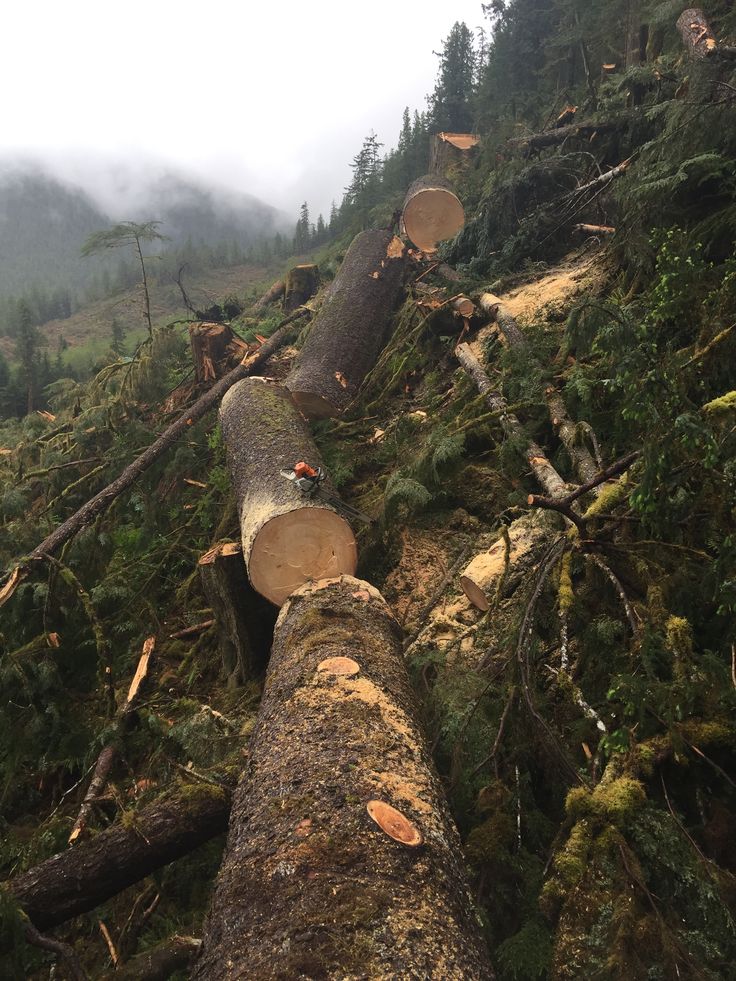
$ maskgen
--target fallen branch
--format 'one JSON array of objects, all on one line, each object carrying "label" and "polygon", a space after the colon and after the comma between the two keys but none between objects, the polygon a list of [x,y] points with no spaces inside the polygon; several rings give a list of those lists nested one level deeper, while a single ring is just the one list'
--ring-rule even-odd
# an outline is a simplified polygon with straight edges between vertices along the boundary
[{"label": "fallen branch", "polygon": [[578,233],[595,236],[611,236],[615,234],[617,228],[609,226],[582,223],[574,225],[572,229],[573,233]]},{"label": "fallen branch", "polygon": [[583,496],[612,478],[619,475],[628,469],[641,455],[641,451],[635,451],[622,458],[600,472],[594,477],[563,498],[550,499],[535,495],[529,495],[527,501],[530,506],[559,511],[567,516],[567,511],[573,503]]},{"label": "fallen branch", "polygon": [[165,981],[176,971],[185,970],[191,963],[201,947],[201,939],[176,935],[159,945],[133,958],[127,963],[104,975],[101,981]]},{"label": "fallen branch", "polygon": [[41,934],[30,922],[25,922],[24,927],[24,935],[28,943],[41,949],[55,954],[63,960],[68,967],[72,977],[77,981],[88,981],[88,976],[81,964],[72,946]]},{"label": "fallen branch", "polygon": [[215,624],[215,619],[210,619],[180,630],[176,632],[169,634],[169,639],[181,639],[201,633],[208,629]]},{"label": "fallen branch", "polygon": [[528,136],[515,138],[509,141],[508,145],[513,149],[520,149],[530,153],[552,146],[556,146],[572,138],[584,138],[592,141],[597,135],[624,129],[628,124],[628,119],[622,118],[617,120],[611,120],[603,122],[587,121],[559,127]]},{"label": "fallen branch", "polygon": [[133,709],[143,683],[148,673],[150,659],[155,643],[155,636],[145,639],[143,650],[125,702],[116,715],[113,739],[105,745],[98,757],[89,786],[78,815],[68,839],[69,844],[76,842],[83,833],[94,804],[103,790],[118,752],[117,741],[123,729],[126,720]]},{"label": "fallen branch", "polygon": [[132,815],[129,820],[103,831],[73,848],[60,853],[6,882],[2,885],[26,914],[37,929],[48,929],[95,908],[108,899],[226,830],[231,798],[229,788],[212,788],[202,785],[194,793],[193,788],[168,794]]},{"label": "fallen branch", "polygon": [[113,481],[64,522],[30,553],[26,560],[10,573],[11,589],[8,582],[0,592],[0,605],[7,601],[21,580],[28,575],[27,562],[42,560],[45,555],[53,554],[106,510],[126,490],[197,422],[219,403],[223,395],[235,384],[243,378],[253,375],[286,341],[289,335],[288,325],[312,313],[305,308],[299,310],[282,322],[279,328],[261,347],[255,354],[250,356],[216,383],[182,415]]}]

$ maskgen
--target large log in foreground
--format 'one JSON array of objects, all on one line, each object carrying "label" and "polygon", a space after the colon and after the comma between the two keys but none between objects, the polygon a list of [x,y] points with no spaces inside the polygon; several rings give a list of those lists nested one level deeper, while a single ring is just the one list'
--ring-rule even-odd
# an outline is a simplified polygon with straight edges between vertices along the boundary
[{"label": "large log in foreground", "polygon": [[464,208],[448,181],[441,176],[432,174],[416,179],[409,188],[403,206],[403,223],[406,234],[421,251],[430,252],[436,250],[438,243],[453,238],[463,226],[465,221]]},{"label": "large log in foreground", "polygon": [[278,619],[259,720],[251,742],[249,767],[235,795],[227,845],[193,978],[208,981],[236,978],[389,978],[484,979],[493,978],[466,881],[459,840],[416,720],[413,695],[403,661],[399,627],[379,593],[367,583],[344,576],[340,580],[307,585],[291,597]]},{"label": "large log in foreground", "polygon": [[262,378],[251,378],[233,387],[224,398],[220,410],[220,419],[230,468],[239,508],[243,554],[250,581],[256,591],[279,607],[295,589],[308,580],[354,573],[357,563],[357,547],[351,527],[335,508],[318,497],[307,497],[280,472],[290,471],[297,462],[304,461],[315,469],[322,463],[306,422],[286,388]]},{"label": "large log in foreground", "polygon": [[344,410],[356,394],[367,373],[373,366],[387,338],[387,332],[402,289],[405,251],[402,241],[386,230],[370,230],[361,233],[353,240],[290,374],[285,381],[300,409],[310,418],[334,417]]},{"label": "large log in foreground", "polygon": [[39,930],[53,927],[94,908],[156,870],[185,855],[226,830],[231,796],[228,788],[198,785],[169,795],[140,810],[129,825],[117,825],[70,849],[54,856],[2,885]]}]

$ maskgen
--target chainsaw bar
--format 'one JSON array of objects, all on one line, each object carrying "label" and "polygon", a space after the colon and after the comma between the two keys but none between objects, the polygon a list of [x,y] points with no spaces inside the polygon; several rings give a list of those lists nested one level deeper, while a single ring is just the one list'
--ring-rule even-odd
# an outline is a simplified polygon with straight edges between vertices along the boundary
[{"label": "chainsaw bar", "polygon": [[311,498],[317,498],[323,501],[347,518],[371,524],[372,520],[369,516],[347,504],[335,495],[325,490],[322,485],[323,476],[318,480],[302,477],[297,477],[293,470],[280,470],[281,476],[293,483],[304,496]]}]

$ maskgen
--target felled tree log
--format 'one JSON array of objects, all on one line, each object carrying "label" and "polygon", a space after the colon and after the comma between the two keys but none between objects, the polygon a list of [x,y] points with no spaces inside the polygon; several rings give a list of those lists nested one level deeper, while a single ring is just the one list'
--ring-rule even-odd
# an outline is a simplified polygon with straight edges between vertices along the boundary
[{"label": "felled tree log", "polygon": [[175,971],[186,969],[201,948],[201,941],[196,938],[177,935],[149,950],[134,957],[129,961],[121,965],[114,971],[104,975],[102,981],[167,981]]},{"label": "felled tree log", "polygon": [[344,576],[336,581],[309,584],[292,596],[278,619],[259,720],[252,740],[249,767],[236,793],[227,845],[193,978],[210,981],[239,977],[402,978],[487,979],[493,976],[479,933],[457,834],[416,718],[414,699],[403,662],[399,627],[379,593],[367,583]]},{"label": "felled tree log", "polygon": [[471,161],[476,148],[480,141],[478,135],[462,133],[449,133],[441,132],[430,137],[430,157],[429,168],[430,174],[450,179],[467,168]]},{"label": "felled tree log", "polygon": [[[253,374],[285,343],[289,336],[288,325],[301,317],[309,315],[309,310],[300,310],[285,319],[278,330],[254,353],[216,383],[159,436],[146,450],[124,469],[120,475],[59,526],[30,553],[28,561],[46,561],[46,555],[52,555],[79,532],[99,516],[155,462],[191,428],[192,424],[207,414],[236,382]],[[0,590],[0,607],[10,598],[17,587],[28,576],[28,566],[24,563],[11,571],[4,586]]]},{"label": "felled tree log", "polygon": [[614,235],[616,231],[616,227],[583,223],[573,226],[573,232],[594,236],[610,236]]},{"label": "felled tree log", "polygon": [[289,270],[285,282],[283,309],[286,314],[291,313],[304,304],[318,291],[320,278],[318,266],[314,264],[304,264],[296,266]]},{"label": "felled tree log", "polygon": [[354,397],[368,372],[373,366],[386,340],[392,317],[402,290],[404,267],[404,245],[388,230],[371,230],[360,233],[352,242],[292,369],[285,382],[300,409],[310,418],[334,417],[344,410]]},{"label": "felled tree log", "polygon": [[254,591],[248,580],[241,546],[227,543],[212,547],[197,563],[203,591],[214,614],[224,673],[228,687],[237,687],[261,672],[265,664],[270,643],[269,632],[273,625],[272,607]]},{"label": "felled tree log", "polygon": [[228,325],[213,323],[199,323],[189,325],[189,333],[196,379],[197,383],[209,383],[223,376],[247,353],[248,346],[236,336]]},{"label": "felled tree log", "polygon": [[567,486],[562,478],[552,465],[544,452],[535,441],[528,439],[519,420],[515,414],[509,412],[505,398],[494,388],[486,372],[468,345],[463,343],[456,348],[455,352],[459,362],[484,397],[490,411],[499,413],[499,421],[506,435],[512,440],[522,453],[539,484],[544,487],[548,495],[564,497],[567,492]]},{"label": "felled tree log", "polygon": [[39,930],[50,928],[94,908],[151,873],[188,853],[226,830],[231,798],[229,789],[205,785],[198,785],[171,794],[140,810],[128,825],[119,824],[5,882],[3,886]]},{"label": "felled tree log", "polygon": [[406,234],[417,248],[425,252],[435,251],[439,242],[453,238],[465,223],[464,208],[448,181],[443,176],[430,174],[415,180],[409,188],[403,204],[402,220]]},{"label": "felled tree log", "polygon": [[308,497],[281,474],[282,470],[290,471],[297,462],[304,461],[314,468],[323,465],[307,424],[287,389],[261,378],[252,378],[235,385],[222,401],[220,418],[230,471],[238,502],[244,560],[252,587],[279,607],[293,591],[308,580],[355,573],[357,550],[354,534],[347,521],[329,504],[317,497]]},{"label": "felled tree log", "polygon": [[[581,483],[586,483],[594,478],[598,473],[600,469],[585,443],[581,441],[578,426],[570,419],[562,395],[555,389],[551,387],[545,391],[551,422],[566,450]],[[600,493],[601,487],[595,489],[596,494]]]},{"label": "felled tree log", "polygon": [[591,141],[599,135],[625,128],[628,124],[628,118],[623,118],[602,122],[586,121],[544,131],[530,136],[514,138],[508,142],[509,147],[523,150],[527,152],[536,152],[551,146],[557,146],[569,139],[584,139]]},{"label": "felled tree log", "polygon": [[284,281],[279,280],[274,283],[253,306],[253,311],[259,311],[263,309],[267,306],[278,301],[284,295],[285,287]]},{"label": "felled tree log", "polygon": [[466,596],[481,611],[488,611],[496,595],[504,596],[510,595],[536,566],[542,551],[549,540],[549,533],[554,527],[554,520],[540,512],[531,512],[512,522],[491,547],[475,556],[461,573],[460,584]]},{"label": "felled tree log", "polygon": [[688,8],[680,16],[676,25],[691,58],[695,60],[703,60],[714,55],[718,49],[718,43],[701,8]]}]

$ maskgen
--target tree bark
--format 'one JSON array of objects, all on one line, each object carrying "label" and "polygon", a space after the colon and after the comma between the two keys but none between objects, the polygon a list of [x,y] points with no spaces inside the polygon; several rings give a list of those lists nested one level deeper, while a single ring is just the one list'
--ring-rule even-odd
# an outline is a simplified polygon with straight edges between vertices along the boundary
[{"label": "tree bark", "polygon": [[299,407],[310,419],[338,416],[351,402],[386,341],[392,317],[402,290],[404,267],[404,246],[388,229],[361,232],[353,241],[335,278],[292,369],[285,382]]},{"label": "tree bark", "polygon": [[[44,561],[46,555],[52,555],[79,532],[97,518],[155,462],[190,429],[193,424],[209,412],[236,382],[253,374],[285,343],[289,335],[288,324],[309,313],[305,310],[296,312],[284,321],[280,328],[261,346],[257,352],[246,359],[212,387],[173,423],[138,457],[114,480],[59,526],[38,546],[28,555],[28,561]],[[24,564],[12,570],[6,584],[0,591],[0,607],[10,598],[18,585],[29,573]]]},{"label": "tree bark", "polygon": [[625,128],[628,124],[628,118],[600,122],[586,121],[548,130],[527,137],[515,138],[509,141],[508,145],[513,148],[521,149],[527,152],[536,152],[551,146],[556,146],[570,139],[585,139],[590,142],[598,135]]},{"label": "tree bark", "polygon": [[692,60],[704,60],[714,55],[718,49],[718,43],[701,8],[689,8],[684,11],[679,18],[676,26]]},{"label": "tree bark", "polygon": [[228,325],[212,323],[199,323],[189,325],[189,333],[195,372],[196,381],[201,384],[211,382],[223,376],[237,364],[247,352],[248,348],[246,344],[234,335],[233,331]]},{"label": "tree bark", "polygon": [[259,719],[252,741],[249,767],[236,793],[227,845],[193,978],[214,981],[226,978],[398,978],[487,979],[493,976],[479,933],[457,835],[416,719],[414,700],[402,656],[399,627],[379,593],[367,583],[346,577],[307,585],[292,596],[279,617]]},{"label": "tree bark", "polygon": [[498,413],[501,425],[508,438],[512,439],[528,463],[532,472],[539,483],[550,497],[564,497],[567,493],[567,486],[562,478],[552,465],[539,445],[527,437],[519,420],[515,414],[509,412],[505,398],[494,388],[487,374],[468,345],[463,343],[457,346],[455,353],[461,365],[470,377],[492,411]]},{"label": "tree bark", "polygon": [[465,224],[464,208],[447,180],[439,175],[430,174],[415,180],[409,188],[403,204],[403,222],[404,230],[415,246],[425,252],[434,252],[441,241],[453,238]]},{"label": "tree bark", "polygon": [[283,309],[286,314],[291,313],[304,304],[318,291],[320,279],[318,266],[314,264],[304,264],[296,266],[289,270],[285,283]]},{"label": "tree bark", "polygon": [[[307,424],[287,389],[259,377],[235,385],[223,400],[220,417],[230,470],[239,506],[243,555],[251,584],[263,596],[279,607],[292,592],[306,581],[355,572],[357,561],[357,547],[353,533],[346,519],[319,495],[309,498],[281,474],[282,470],[290,471],[297,462],[304,461],[316,470],[322,463]],[[322,485],[329,494],[332,487],[327,483]]]},{"label": "tree bark", "polygon": [[94,908],[156,870],[181,857],[226,830],[231,797],[229,789],[197,784],[170,794],[139,811],[127,825],[119,824],[15,877],[2,884],[39,930],[53,927]]},{"label": "tree bark", "polygon": [[214,613],[224,676],[229,687],[237,687],[259,674],[265,665],[270,645],[270,635],[275,617],[272,613],[273,607],[254,591],[248,580],[241,547],[225,544],[212,548],[199,560],[198,567],[203,591]]},{"label": "tree bark", "polygon": [[[562,395],[556,389],[549,387],[546,392],[547,401],[551,422],[566,450],[581,483],[585,483],[593,479],[598,473],[600,468],[587,447],[579,438],[579,428],[569,417]],[[597,488],[595,493],[600,493],[601,488]]]}]

